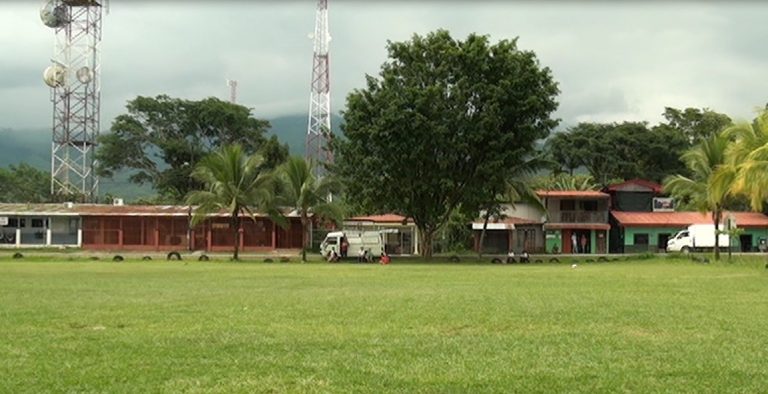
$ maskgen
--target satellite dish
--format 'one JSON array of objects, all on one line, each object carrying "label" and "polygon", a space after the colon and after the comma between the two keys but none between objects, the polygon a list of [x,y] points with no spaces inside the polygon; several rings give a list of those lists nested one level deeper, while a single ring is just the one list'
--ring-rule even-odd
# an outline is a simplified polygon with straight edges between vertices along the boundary
[{"label": "satellite dish", "polygon": [[54,28],[60,27],[68,23],[68,14],[66,6],[62,4],[57,6],[53,0],[49,0],[41,9],[40,13],[40,17],[43,23],[44,24],[49,27]]},{"label": "satellite dish", "polygon": [[66,69],[58,64],[54,64],[45,69],[43,76],[44,83],[50,87],[55,88],[63,86],[65,82]]},{"label": "satellite dish", "polygon": [[93,80],[94,74],[92,70],[88,67],[85,66],[77,70],[76,75],[77,79],[82,83],[87,83]]}]

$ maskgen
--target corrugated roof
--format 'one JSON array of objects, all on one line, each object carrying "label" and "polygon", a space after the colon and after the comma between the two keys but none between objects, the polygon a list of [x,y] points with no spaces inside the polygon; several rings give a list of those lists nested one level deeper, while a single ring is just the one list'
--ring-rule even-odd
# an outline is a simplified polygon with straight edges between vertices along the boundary
[{"label": "corrugated roof", "polygon": [[[394,214],[381,214],[379,215],[357,216],[345,220],[345,222],[362,222],[385,223],[402,223],[406,217],[400,215]],[[409,222],[413,222],[410,219]]]},{"label": "corrugated roof", "polygon": [[607,189],[610,191],[617,191],[631,185],[638,185],[649,189],[655,193],[661,193],[663,188],[660,184],[650,181],[642,179],[633,179],[621,183],[610,185]]},{"label": "corrugated roof", "polygon": [[[689,212],[632,212],[610,211],[614,217],[622,226],[645,227],[675,227],[679,228],[686,227],[692,224],[712,224],[712,218],[711,213]],[[732,214],[736,221],[737,227],[768,227],[768,216],[757,212],[727,212],[722,216],[725,218]]]},{"label": "corrugated roof", "polygon": [[605,199],[610,198],[608,194],[598,191],[567,190],[539,190],[536,192],[539,197],[564,198],[577,198],[575,199],[594,198]]},{"label": "corrugated roof", "polygon": [[[60,216],[161,216],[165,217],[172,216],[187,216],[190,212],[190,206],[182,205],[121,205],[99,204],[70,204],[66,203],[44,204],[12,204],[0,203],[0,216],[23,215]],[[217,214],[213,214],[209,216],[228,216],[228,212],[221,211]],[[286,212],[286,216],[293,217],[298,216],[295,211]],[[256,216],[267,216],[260,214],[256,214]]]}]

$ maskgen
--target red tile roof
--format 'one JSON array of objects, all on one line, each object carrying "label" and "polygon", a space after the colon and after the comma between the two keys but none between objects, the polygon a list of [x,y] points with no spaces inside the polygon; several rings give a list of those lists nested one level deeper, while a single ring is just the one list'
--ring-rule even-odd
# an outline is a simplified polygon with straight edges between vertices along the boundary
[{"label": "red tile roof", "polygon": [[632,179],[622,183],[610,185],[606,190],[613,191],[617,191],[622,189],[626,186],[633,185],[638,185],[650,189],[655,193],[661,193],[663,188],[660,184],[651,181],[640,179]]},{"label": "red tile roof", "polygon": [[537,195],[542,198],[550,197],[555,198],[570,198],[581,199],[592,198],[605,199],[610,198],[608,194],[598,191],[565,190],[537,190]]},{"label": "red tile roof", "polygon": [[[708,224],[712,223],[711,213],[687,212],[630,212],[610,211],[614,217],[622,226],[643,227],[674,227],[679,228],[686,227],[692,224]],[[761,213],[753,212],[727,212],[722,216],[725,218],[732,214],[736,221],[737,227],[753,228],[758,227],[768,227],[768,216]]]},{"label": "red tile roof", "polygon": [[[345,221],[350,222],[363,222],[386,223],[402,223],[406,217],[400,215],[394,214],[382,214],[380,215],[357,216],[355,217],[349,218]],[[407,221],[412,222],[412,219]]]}]

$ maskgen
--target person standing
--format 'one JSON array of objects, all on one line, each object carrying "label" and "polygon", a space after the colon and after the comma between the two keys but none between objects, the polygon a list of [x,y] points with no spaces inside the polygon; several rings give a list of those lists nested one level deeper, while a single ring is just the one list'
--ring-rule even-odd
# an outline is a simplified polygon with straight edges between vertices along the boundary
[{"label": "person standing", "polygon": [[581,237],[581,253],[587,253],[587,238],[585,234],[582,234]]},{"label": "person standing", "polygon": [[346,238],[347,237],[342,237],[340,248],[341,258],[346,258],[348,254],[348,250],[349,244]]},{"label": "person standing", "polygon": [[578,243],[578,239],[576,233],[574,232],[572,232],[571,236],[572,252],[570,253],[579,253]]}]

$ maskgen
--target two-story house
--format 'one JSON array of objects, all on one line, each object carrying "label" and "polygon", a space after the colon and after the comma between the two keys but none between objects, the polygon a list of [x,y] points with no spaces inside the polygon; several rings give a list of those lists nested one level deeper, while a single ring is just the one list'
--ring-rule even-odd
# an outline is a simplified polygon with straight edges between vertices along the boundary
[{"label": "two-story house", "polygon": [[544,224],[546,252],[551,253],[570,253],[602,254],[608,252],[608,234],[610,227],[608,222],[609,200],[610,195],[597,191],[538,191],[537,195],[542,199],[547,209],[547,218]]}]

